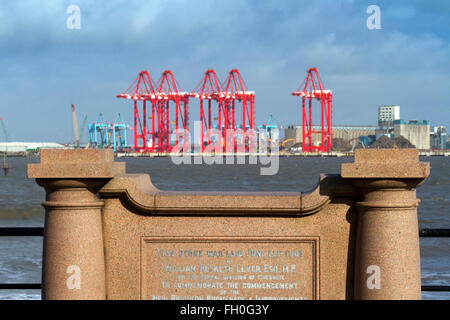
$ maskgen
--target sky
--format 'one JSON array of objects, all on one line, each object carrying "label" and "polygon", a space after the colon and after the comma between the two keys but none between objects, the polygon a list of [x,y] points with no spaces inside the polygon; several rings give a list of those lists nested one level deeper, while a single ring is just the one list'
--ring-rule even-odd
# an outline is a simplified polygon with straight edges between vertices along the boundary
[{"label": "sky", "polygon": [[[148,70],[155,82],[164,70],[171,69],[183,91],[192,91],[206,70],[213,68],[222,82],[230,69],[238,68],[248,88],[256,93],[256,124],[266,123],[272,113],[277,124],[284,126],[301,123],[300,100],[290,94],[300,86],[309,67],[317,67],[324,85],[333,92],[333,125],[377,125],[378,105],[400,105],[402,119],[429,120],[432,125],[450,126],[450,0],[368,1],[335,0],[323,1],[280,0],[168,0],[86,1],[2,0],[0,4],[0,114],[8,131],[9,141],[43,141],[66,142],[74,141],[70,105],[75,104],[80,124],[85,113],[89,122],[94,122],[101,111],[107,121],[112,122],[119,112],[128,125],[133,123],[132,101],[115,98],[132,83],[140,70]],[[366,22],[372,14],[365,12],[370,4],[380,7],[381,29],[369,29]],[[71,4],[80,7],[80,29],[68,29],[67,24],[73,13],[66,10]],[[191,100],[191,122],[199,119],[198,102]],[[87,142],[87,135],[84,131],[82,141]],[[0,131],[0,141],[5,140]]]}]

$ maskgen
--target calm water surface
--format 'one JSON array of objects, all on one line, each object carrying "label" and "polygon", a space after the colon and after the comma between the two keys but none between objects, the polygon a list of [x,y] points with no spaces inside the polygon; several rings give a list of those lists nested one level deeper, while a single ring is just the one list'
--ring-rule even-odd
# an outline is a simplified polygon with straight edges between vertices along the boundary
[{"label": "calm water surface", "polygon": [[[345,162],[353,162],[353,158],[308,158],[280,158],[280,168],[278,174],[271,176],[260,176],[260,165],[175,165],[167,158],[122,158],[115,161],[126,161],[128,173],[148,173],[154,185],[161,189],[170,190],[245,191],[308,191],[316,185],[320,173],[339,173],[341,164]],[[0,227],[15,226],[44,226],[43,209],[40,205],[45,196],[44,190],[32,180],[26,177],[26,164],[40,161],[36,158],[18,158],[9,158],[10,170],[7,177],[0,176]],[[450,157],[432,157],[420,159],[431,163],[431,174],[423,186],[418,189],[417,195],[421,200],[419,207],[419,228],[450,228],[449,210],[450,206]],[[42,237],[1,237],[0,242],[0,283],[36,283],[41,281],[41,269]],[[421,238],[422,285],[450,285],[450,238]],[[0,299],[40,299],[39,291],[33,290],[0,290]],[[450,299],[450,293],[423,293],[423,299]]]}]

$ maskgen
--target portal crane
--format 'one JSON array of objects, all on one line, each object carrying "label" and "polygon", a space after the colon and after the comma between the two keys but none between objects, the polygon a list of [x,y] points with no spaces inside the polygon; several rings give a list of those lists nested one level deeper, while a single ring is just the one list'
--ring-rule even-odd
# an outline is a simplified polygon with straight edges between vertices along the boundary
[{"label": "portal crane", "polygon": [[[221,118],[222,113],[224,117],[224,149],[227,150],[227,139],[226,135],[227,129],[232,129],[236,131],[235,107],[236,101],[240,102],[242,105],[242,125],[243,137],[242,145],[245,146],[245,150],[247,150],[250,143],[255,147],[255,142],[250,140],[246,135],[247,125],[251,132],[254,128],[255,116],[255,92],[248,90],[242,77],[238,69],[232,69],[229,73],[227,78],[222,85],[223,91],[224,102],[222,105],[222,111],[219,115],[219,129],[222,125]],[[235,137],[232,137],[233,146],[235,142]]]},{"label": "portal crane", "polygon": [[[200,100],[200,106],[201,138],[200,136],[201,151],[204,152],[205,151],[204,142],[204,132],[206,127],[207,134],[208,146],[211,147],[212,123],[212,103],[214,100],[217,104],[218,111],[218,115],[220,115],[223,101],[222,86],[221,88],[220,82],[214,70],[209,68],[204,74],[202,79],[192,92],[192,95]],[[208,117],[205,116],[204,107],[204,100],[208,101]],[[213,119],[218,121],[218,116]],[[221,128],[218,130],[221,131]]]},{"label": "portal crane", "polygon": [[[181,126],[185,132],[189,130],[189,97],[194,96],[189,92],[182,91],[171,70],[165,70],[157,82],[155,88],[155,93],[158,102],[157,105],[158,132],[157,141],[158,143],[157,150],[161,152],[171,152],[170,137],[171,132],[170,127],[170,103],[173,102],[175,109],[175,132],[177,132],[180,124],[179,122],[181,119]],[[180,144],[180,138],[178,132],[176,135],[176,145]],[[183,140],[184,145],[183,150],[185,151],[186,144],[188,141]]]},{"label": "portal crane", "polygon": [[[291,95],[301,97],[302,101],[302,152],[327,152],[332,146],[332,94],[331,90],[326,90],[321,80],[317,68],[311,68],[307,70],[307,75],[298,89]],[[312,103],[313,99],[320,102],[321,112],[321,121],[320,130],[313,130],[312,117]],[[312,138],[313,134],[320,134],[321,138],[321,142],[319,146],[314,146]],[[308,109],[306,106],[306,102],[308,102]]]},{"label": "portal crane", "polygon": [[[155,110],[159,104],[158,104],[153,82],[148,71],[144,70],[143,69],[129,87],[121,94],[116,95],[117,98],[121,98],[133,100],[134,104],[134,145],[133,150],[139,152],[139,151],[146,152],[155,150],[155,140],[158,135],[159,126],[157,129],[155,122],[156,118]],[[152,130],[150,133],[147,128],[147,101],[150,101],[152,105]],[[138,105],[138,101],[142,101],[142,111],[139,110]],[[149,141],[150,140],[151,144],[149,147]]]}]

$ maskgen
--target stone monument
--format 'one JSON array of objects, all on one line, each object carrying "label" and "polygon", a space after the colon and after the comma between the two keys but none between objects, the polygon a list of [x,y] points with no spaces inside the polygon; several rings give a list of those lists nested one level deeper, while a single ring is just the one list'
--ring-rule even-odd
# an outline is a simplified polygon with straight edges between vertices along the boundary
[{"label": "stone monument", "polygon": [[44,204],[46,210],[43,259],[42,299],[188,299],[211,300],[234,299],[421,299],[420,256],[418,230],[416,189],[429,175],[429,164],[420,162],[416,149],[386,149],[381,150],[356,150],[354,163],[343,164],[340,175],[321,175],[316,189],[308,192],[178,192],[160,190],[153,186],[149,176],[144,174],[126,174],[124,162],[115,162],[112,150],[41,150],[41,163],[28,165],[28,175],[47,191]]}]

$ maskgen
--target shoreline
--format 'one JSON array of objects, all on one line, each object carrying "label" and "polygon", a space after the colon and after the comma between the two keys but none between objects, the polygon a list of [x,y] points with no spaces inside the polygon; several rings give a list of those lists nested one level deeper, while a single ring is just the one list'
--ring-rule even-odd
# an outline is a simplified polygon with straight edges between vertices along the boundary
[{"label": "shoreline", "polygon": [[[174,156],[181,157],[216,156],[224,156],[222,157],[231,156],[236,157],[240,156],[251,157],[249,156],[258,157],[273,157],[277,156],[282,157],[353,157],[355,152],[347,152],[305,153],[298,152],[294,153],[220,153],[216,154],[204,153],[161,153],[157,152],[151,153],[123,152],[117,152],[113,155],[118,158],[127,157],[133,158],[140,157],[170,157]],[[444,150],[442,151],[419,151],[419,156],[423,156],[430,157],[434,156],[443,157],[450,157],[450,150]],[[18,157],[26,157],[39,158],[40,154],[35,152],[31,154],[26,152],[12,152],[7,154],[7,158]]]},{"label": "shoreline", "polygon": [[[260,157],[273,157],[277,156],[282,157],[353,157],[355,152],[338,152],[316,153],[302,153],[297,153],[224,153],[213,155],[215,154],[201,153],[116,153],[114,156],[119,158],[124,157],[162,157],[183,156],[187,157],[210,156],[224,156],[222,157],[231,156],[236,157],[240,156],[251,157],[249,156]],[[419,152],[419,156],[439,156],[446,157],[450,156],[450,151],[441,152],[431,151],[423,151]]]}]

